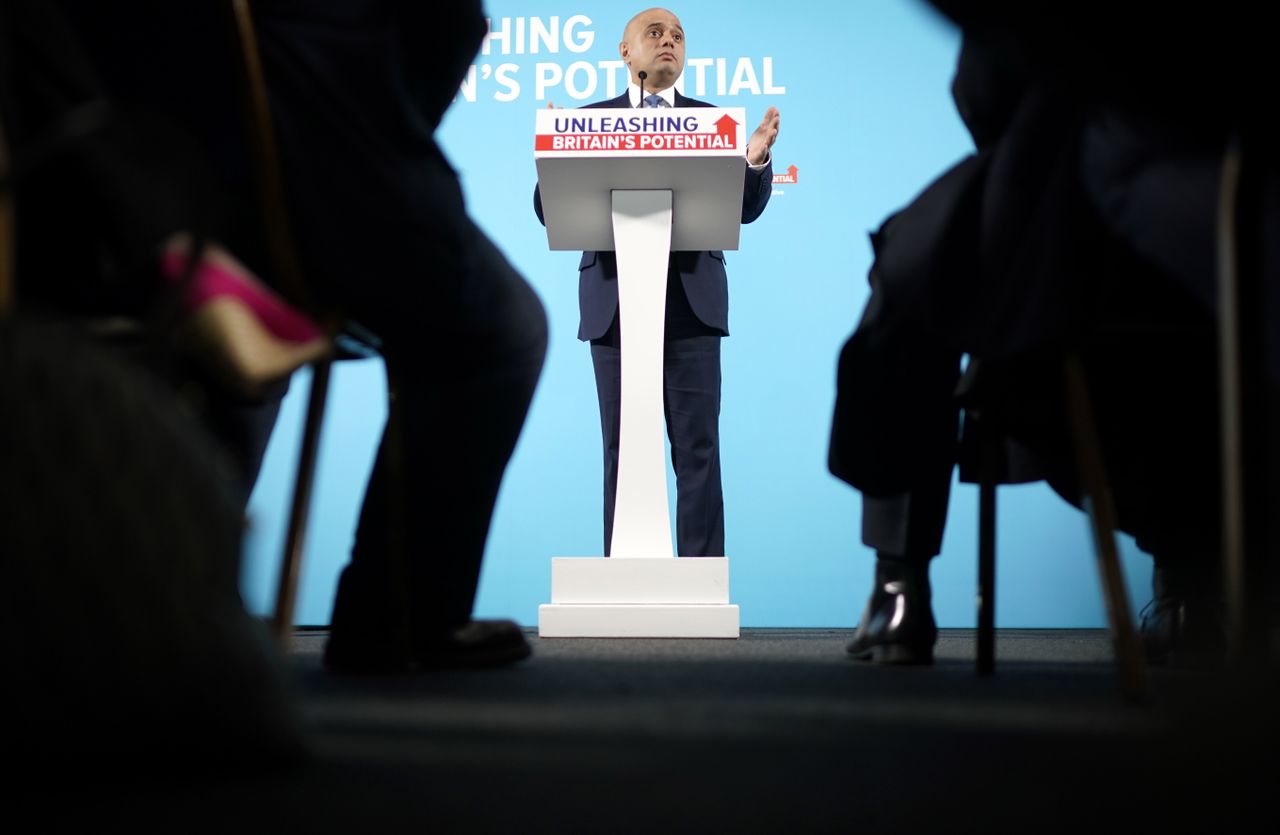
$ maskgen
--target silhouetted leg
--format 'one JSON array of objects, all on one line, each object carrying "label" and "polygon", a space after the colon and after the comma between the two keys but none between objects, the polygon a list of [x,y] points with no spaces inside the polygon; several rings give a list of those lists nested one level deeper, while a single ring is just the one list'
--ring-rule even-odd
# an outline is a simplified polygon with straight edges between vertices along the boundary
[{"label": "silhouetted leg", "polygon": [[841,352],[829,461],[831,472],[863,492],[862,539],[878,553],[873,589],[848,653],[855,658],[898,664],[931,664],[936,631],[931,609],[928,563],[940,550],[953,469],[957,460],[959,423],[955,389],[959,376],[959,353],[939,345],[901,316],[895,317],[886,308],[875,270],[871,276],[873,292],[858,327]]},{"label": "silhouetted leg", "polygon": [[237,481],[243,504],[247,505],[261,468],[262,461],[290,381],[286,379],[267,386],[260,402],[253,404],[215,397],[209,400],[206,418],[216,436],[235,464]]},{"label": "silhouetted leg", "polygon": [[394,604],[407,593],[409,633],[415,648],[470,620],[485,543],[500,482],[525,418],[546,351],[546,320],[534,292],[489,243],[483,240],[477,268],[487,274],[478,279],[491,283],[484,311],[463,310],[448,329],[381,330],[387,360],[396,370],[402,419],[408,537],[407,589],[398,588],[389,556],[391,546],[385,435],[363,505],[351,564],[344,570],[335,603],[330,652],[344,652],[343,643],[360,648],[366,662],[377,663],[376,653],[391,648],[406,619]]}]

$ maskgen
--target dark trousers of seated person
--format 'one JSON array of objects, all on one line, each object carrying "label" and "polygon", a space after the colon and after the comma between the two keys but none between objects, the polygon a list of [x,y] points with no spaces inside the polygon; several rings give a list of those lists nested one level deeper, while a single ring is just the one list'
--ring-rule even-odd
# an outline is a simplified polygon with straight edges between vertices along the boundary
[{"label": "dark trousers of seated person", "polygon": [[960,352],[944,347],[905,317],[886,307],[879,278],[874,269],[871,274],[872,294],[858,327],[842,349],[838,365],[837,394],[829,457],[831,473],[862,491],[862,541],[882,556],[925,563],[940,551],[952,477],[958,454],[959,409],[953,393],[960,376]]},{"label": "dark trousers of seated person", "polygon": [[[724,511],[720,461],[719,420],[721,397],[721,333],[698,320],[687,299],[678,271],[673,268],[668,273],[663,364],[664,413],[677,489],[676,548],[679,557],[721,556],[725,554]],[[604,554],[610,555],[617,489],[621,404],[621,331],[617,315],[605,335],[590,342],[600,410],[604,461]]]},{"label": "dark trousers of seated person", "polygon": [[[404,493],[399,499],[389,493],[394,442],[385,431],[362,507],[350,564],[343,570],[333,610],[331,640],[373,651],[394,651],[392,643],[407,636],[411,647],[426,644],[470,620],[486,541],[500,483],[522,427],[542,365],[546,344],[546,322],[542,307],[532,289],[478,230],[467,280],[485,286],[486,306],[459,309],[457,318],[425,330],[411,314],[369,320],[384,340],[384,356],[397,386],[395,407],[402,421],[400,471]],[[403,533],[406,564],[397,564],[395,536]],[[396,501],[406,518],[397,520]]]}]

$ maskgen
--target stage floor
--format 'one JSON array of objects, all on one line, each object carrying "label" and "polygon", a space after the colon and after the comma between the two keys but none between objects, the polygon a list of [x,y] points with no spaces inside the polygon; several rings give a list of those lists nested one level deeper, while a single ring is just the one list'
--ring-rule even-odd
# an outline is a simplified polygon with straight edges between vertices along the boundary
[{"label": "stage floor", "polygon": [[288,660],[296,682],[311,759],[283,773],[183,780],[180,776],[118,792],[129,804],[99,809],[105,819],[132,820],[143,810],[150,824],[181,829],[197,819],[224,831],[611,832],[846,832],[1075,831],[1104,828],[1106,820],[1170,831],[1272,831],[1276,769],[1275,675],[1214,675],[1152,670],[1153,704],[1140,708],[1122,704],[1106,633],[1092,630],[1001,630],[996,673],[987,679],[974,674],[972,630],[944,630],[933,668],[878,668],[847,660],[842,651],[849,629],[745,629],[738,641],[539,639],[530,631],[535,656],[509,669],[369,678],[333,677],[321,669],[322,632],[299,632]]}]

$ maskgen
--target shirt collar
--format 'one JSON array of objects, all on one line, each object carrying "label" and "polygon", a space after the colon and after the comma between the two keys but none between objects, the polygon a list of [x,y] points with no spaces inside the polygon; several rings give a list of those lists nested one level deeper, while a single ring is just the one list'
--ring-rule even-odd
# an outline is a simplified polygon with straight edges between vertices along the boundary
[{"label": "shirt collar", "polygon": [[[655,91],[650,88],[646,88],[646,95],[656,94],[660,96],[672,107],[676,107],[675,98],[675,87],[674,85],[664,90]],[[640,87],[633,82],[629,82],[628,89],[629,100],[633,108],[640,106],[641,98]]]}]

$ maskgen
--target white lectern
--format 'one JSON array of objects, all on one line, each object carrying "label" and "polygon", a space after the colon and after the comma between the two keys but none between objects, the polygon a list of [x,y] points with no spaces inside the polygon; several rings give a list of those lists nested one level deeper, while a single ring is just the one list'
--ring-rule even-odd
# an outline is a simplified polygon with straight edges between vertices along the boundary
[{"label": "white lectern", "polygon": [[535,157],[550,249],[616,251],[621,332],[621,405],[618,474],[611,557],[553,557],[551,603],[539,607],[539,634],[543,637],[676,637],[737,638],[740,610],[730,602],[727,556],[674,559],[667,492],[663,408],[663,346],[668,258],[671,250],[732,250],[738,247],[745,166],[745,114],[742,108],[543,110],[536,117]]}]

